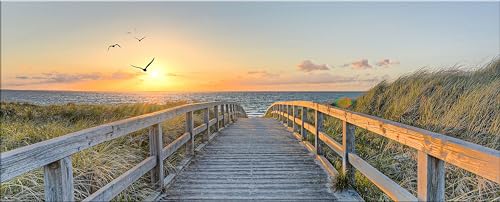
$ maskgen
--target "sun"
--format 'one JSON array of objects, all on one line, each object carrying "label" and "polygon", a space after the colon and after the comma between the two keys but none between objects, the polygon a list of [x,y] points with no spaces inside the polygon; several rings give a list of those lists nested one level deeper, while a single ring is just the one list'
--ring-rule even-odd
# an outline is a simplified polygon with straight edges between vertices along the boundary
[{"label": "sun", "polygon": [[157,70],[153,70],[149,73],[149,77],[154,78],[158,78],[160,74],[161,73]]}]

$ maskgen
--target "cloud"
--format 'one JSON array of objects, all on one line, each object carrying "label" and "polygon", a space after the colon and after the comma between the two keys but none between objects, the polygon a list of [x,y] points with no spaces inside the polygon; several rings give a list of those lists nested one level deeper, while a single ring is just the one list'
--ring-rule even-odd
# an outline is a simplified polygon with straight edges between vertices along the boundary
[{"label": "cloud", "polygon": [[262,77],[276,77],[280,75],[276,74],[270,73],[264,70],[260,71],[248,71],[247,74],[252,75],[256,75]]},{"label": "cloud", "polygon": [[376,63],[377,66],[384,67],[388,67],[393,64],[399,64],[399,62],[397,61],[393,61],[389,59],[384,59]]},{"label": "cloud", "polygon": [[122,80],[128,79],[130,79],[134,78],[140,74],[138,73],[133,73],[118,71],[119,72],[115,72],[112,74],[111,75],[110,79],[114,79],[119,80],[124,79]]},{"label": "cloud", "polygon": [[368,76],[356,75],[348,76],[338,75],[334,75],[326,73],[313,73],[312,76],[305,77],[301,75],[290,76],[285,78],[279,79],[250,80],[247,80],[243,82],[239,81],[239,83],[243,83],[249,85],[282,85],[305,84],[355,84],[360,83],[371,84],[379,82],[388,78],[385,76],[382,77],[378,76]]},{"label": "cloud", "polygon": [[20,75],[15,77],[16,80],[31,81],[29,82],[17,83],[13,85],[19,86],[39,84],[66,83],[73,83],[83,81],[111,80],[123,80],[130,79],[134,78],[140,74],[135,73],[131,73],[118,71],[113,73],[109,75],[105,75],[101,73],[93,72],[95,73],[77,73],[71,74],[54,72],[50,73],[43,73],[36,75]]},{"label": "cloud", "polygon": [[[102,78],[102,74],[98,73],[91,73],[75,74],[55,73],[45,73],[41,75],[43,76],[34,76],[29,78],[31,79],[38,80],[42,80],[37,83],[71,83],[84,80],[98,80]],[[28,77],[26,76],[20,76],[23,77]]]},{"label": "cloud", "polygon": [[310,60],[304,60],[303,62],[297,65],[299,71],[310,72],[318,70],[328,70],[331,68],[326,64],[316,64],[314,63]]},{"label": "cloud", "polygon": [[345,64],[344,66],[351,66],[351,68],[356,69],[369,69],[373,67],[374,66],[370,65],[367,59],[362,59],[358,61],[355,61],[349,64]]}]

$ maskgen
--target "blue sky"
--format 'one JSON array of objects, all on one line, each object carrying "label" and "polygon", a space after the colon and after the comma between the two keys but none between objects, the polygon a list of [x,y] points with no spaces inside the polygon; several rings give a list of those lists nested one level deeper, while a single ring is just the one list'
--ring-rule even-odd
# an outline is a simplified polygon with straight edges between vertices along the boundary
[{"label": "blue sky", "polygon": [[[87,84],[48,77],[48,82],[38,81],[34,82],[23,78],[36,78],[49,74],[78,78],[82,74],[100,74],[99,80],[111,79],[109,75],[116,73],[135,74],[127,65],[133,62],[142,62],[153,55],[157,57],[163,72],[167,72],[171,75],[216,74],[219,78],[201,82],[198,77],[170,78],[171,85],[158,87],[159,91],[182,87],[191,90],[205,90],[208,86],[219,85],[218,90],[257,90],[261,89],[288,90],[297,88],[286,84],[298,78],[307,77],[316,77],[323,82],[305,81],[300,90],[364,90],[374,85],[383,78],[392,78],[425,67],[432,69],[457,65],[472,66],[489,61],[500,54],[500,2],[426,2],[422,3],[400,2],[328,2],[306,3],[262,2],[258,3],[238,2],[184,2],[137,2],[103,3],[98,2],[32,3],[2,2],[2,54],[2,87],[32,89],[37,87],[78,90]],[[107,45],[119,41],[130,47],[134,40],[126,31],[146,36],[149,42],[122,50],[114,55],[105,52]],[[389,59],[388,64],[378,66],[384,59]],[[327,69],[318,69],[322,65],[326,65]]]}]

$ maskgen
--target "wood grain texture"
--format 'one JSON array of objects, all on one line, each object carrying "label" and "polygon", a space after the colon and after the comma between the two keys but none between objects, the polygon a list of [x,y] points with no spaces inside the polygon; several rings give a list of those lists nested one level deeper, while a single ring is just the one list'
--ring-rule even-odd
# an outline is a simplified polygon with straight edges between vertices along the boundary
[{"label": "wood grain texture", "polygon": [[315,132],[314,130],[315,138],[315,145],[316,151],[314,152],[318,155],[323,155],[322,146],[321,139],[320,141],[319,135],[323,128],[323,115],[321,112],[317,111],[315,113]]},{"label": "wood grain texture", "polygon": [[160,190],[164,187],[162,182],[164,177],[163,160],[162,155],[163,144],[161,124],[156,124],[152,126],[151,126],[149,130],[149,138],[150,156],[155,158],[157,163],[155,167],[150,171],[151,175],[151,182],[156,189]]},{"label": "wood grain texture", "polygon": [[219,126],[220,121],[219,112],[220,114],[219,107],[217,104],[215,107],[214,105],[214,115],[216,120],[215,127],[215,131],[219,131],[220,129],[220,124]]},{"label": "wood grain texture", "polygon": [[418,150],[473,173],[500,184],[500,169],[497,168],[500,163],[500,151],[485,147],[458,139],[422,129],[373,116],[345,110],[326,105],[305,101],[290,101],[288,102],[279,102],[273,103],[273,105],[286,104],[310,108],[347,122],[356,126],[370,131]]},{"label": "wood grain texture", "polygon": [[300,132],[303,138],[303,140],[306,140],[307,139],[307,135],[305,125],[304,125],[307,120],[307,109],[306,107],[302,107],[301,112],[301,119],[297,121],[299,121],[300,122],[301,130]]},{"label": "wood grain texture", "polygon": [[355,174],[353,166],[350,163],[349,158],[349,154],[354,154],[355,152],[355,126],[345,121],[343,121],[342,124],[343,127],[342,145],[343,146],[342,151],[343,151],[342,156],[342,172],[346,175],[348,180],[349,180],[349,184],[354,184]]},{"label": "wood grain texture", "polygon": [[163,160],[167,158],[171,155],[186,143],[189,141],[190,141],[190,133],[185,132],[182,136],[181,136],[168,145],[162,149],[162,156]]},{"label": "wood grain texture", "polygon": [[445,172],[444,161],[438,159],[434,157],[430,156],[424,152],[418,150],[417,179],[417,196],[420,201],[445,201]]},{"label": "wood grain texture", "polygon": [[220,107],[221,109],[221,113],[222,117],[220,118],[221,122],[221,127],[225,127],[226,116],[225,115],[225,105],[221,105]]},{"label": "wood grain texture", "polygon": [[190,134],[189,135],[189,141],[186,142],[186,154],[187,156],[191,156],[195,154],[194,152],[195,146],[194,142],[195,138],[193,137],[195,137],[193,125],[194,125],[193,113],[191,110],[190,112],[186,112],[186,117],[185,121],[186,127],[186,133]]},{"label": "wood grain texture", "polygon": [[351,164],[365,176],[385,193],[392,199],[396,201],[417,201],[417,198],[410,193],[399,185],[372,166],[355,154],[349,153],[349,163]]},{"label": "wood grain texture", "polygon": [[292,129],[293,127],[293,132],[296,132],[298,129],[298,124],[296,123],[298,118],[299,118],[298,106],[297,108],[297,106],[293,106],[293,118],[292,125],[293,123]]},{"label": "wood grain texture", "polygon": [[156,157],[148,157],[140,163],[132,168],[97,191],[82,201],[109,201],[112,199],[131,184],[136,181],[147,172],[152,169],[156,166]]},{"label": "wood grain texture", "polygon": [[285,200],[289,199],[298,200],[336,200],[335,193],[328,189],[329,183],[328,176],[311,155],[288,130],[272,119],[256,118],[245,119],[241,118],[236,122],[227,127],[207,145],[177,177],[173,183],[166,191],[166,196],[160,200],[271,200],[276,199]]},{"label": "wood grain texture", "polygon": [[74,199],[73,176],[72,165],[70,156],[44,166],[44,181],[45,201],[73,201]]},{"label": "wood grain texture", "polygon": [[333,138],[322,132],[320,132],[319,135],[319,139],[335,152],[339,155],[342,156],[343,154],[343,147],[340,143],[336,142]]},{"label": "wood grain texture", "polygon": [[193,135],[196,136],[199,134],[200,134],[207,129],[207,125],[204,123],[194,128],[193,129]]},{"label": "wood grain texture", "polygon": [[210,113],[209,108],[207,108],[203,110],[204,125],[206,125],[206,129],[204,130],[206,130],[203,136],[203,142],[207,142],[209,139],[211,133],[210,128]]},{"label": "wood grain texture", "polygon": [[[118,121],[113,122],[75,132],[62,136],[9,151],[0,153],[0,179],[2,183],[15,177],[32,170],[43,166],[103,142],[115,139],[136,131],[184,114],[189,111],[194,111],[231,102],[207,102],[201,103],[183,105]],[[246,116],[246,112],[240,112],[242,115]]]}]

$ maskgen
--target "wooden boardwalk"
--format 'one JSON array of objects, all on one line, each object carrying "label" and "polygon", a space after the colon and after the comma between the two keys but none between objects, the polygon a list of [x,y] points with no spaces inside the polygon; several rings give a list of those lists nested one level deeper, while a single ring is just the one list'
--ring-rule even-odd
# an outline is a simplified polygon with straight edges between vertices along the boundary
[{"label": "wooden boardwalk", "polygon": [[[147,200],[182,200],[211,199],[217,201],[225,199],[287,200],[309,201],[313,200],[340,201],[357,201],[362,200],[355,191],[332,192],[331,181],[340,171],[346,176],[347,184],[354,185],[355,171],[363,175],[394,201],[445,201],[445,162],[496,183],[500,184],[500,151],[485,147],[448,136],[381,118],[307,101],[287,101],[273,103],[266,112],[269,118],[248,118],[243,108],[235,102],[212,102],[188,104],[101,125],[23,147],[0,153],[0,184],[39,168],[43,168],[45,201],[74,201],[74,189],[72,155],[91,147],[148,128],[150,156],[88,196],[82,201],[110,201],[132,184],[149,172],[151,185],[156,190]],[[417,197],[361,158],[355,151],[355,128],[360,128],[417,150]],[[177,116],[185,116],[186,131],[175,140],[164,144],[162,123]],[[335,141],[323,128],[325,116],[342,121],[342,142]],[[175,172],[166,172],[163,162],[181,148],[186,148],[186,156],[179,167],[185,168]],[[338,172],[325,156],[324,148],[328,148],[342,158],[342,169]],[[193,118],[195,113],[203,116],[203,122],[196,125]],[[195,139],[198,135],[202,137],[202,143],[195,149]],[[313,135],[314,141],[299,141],[309,135]]]},{"label": "wooden boardwalk", "polygon": [[195,156],[191,163],[183,170],[172,184],[166,189],[166,195],[160,200],[171,200],[186,199],[190,200],[199,199],[223,200],[228,199],[250,199],[267,200],[271,199],[292,200],[335,200],[336,198],[330,187],[330,180],[325,171],[315,162],[314,157],[284,126],[274,119],[256,118],[240,118],[237,122],[222,131],[217,137]]}]

